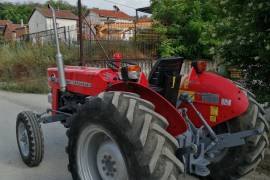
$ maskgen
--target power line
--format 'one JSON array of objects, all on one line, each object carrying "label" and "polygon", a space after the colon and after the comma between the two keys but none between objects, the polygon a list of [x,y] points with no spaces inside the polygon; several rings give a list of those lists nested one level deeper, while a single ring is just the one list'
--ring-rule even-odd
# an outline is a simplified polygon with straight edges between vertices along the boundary
[{"label": "power line", "polygon": [[136,10],[136,8],[129,6],[125,4],[120,3],[110,0],[102,0],[113,4],[115,4],[121,6],[123,6],[131,9]]}]

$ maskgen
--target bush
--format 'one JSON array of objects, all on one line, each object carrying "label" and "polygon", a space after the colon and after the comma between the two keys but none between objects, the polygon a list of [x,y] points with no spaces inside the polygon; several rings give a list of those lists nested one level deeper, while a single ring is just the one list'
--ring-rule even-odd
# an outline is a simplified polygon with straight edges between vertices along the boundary
[{"label": "bush", "polygon": [[[23,92],[39,93],[43,93],[47,91],[46,73],[48,67],[56,66],[55,59],[55,53],[56,55],[55,47],[51,45],[39,46],[33,46],[27,43],[26,44],[22,43],[23,44],[8,44],[0,46],[0,81],[1,83],[0,88],[7,90],[11,90]],[[65,64],[73,65],[78,63],[78,52],[77,48],[69,48],[65,45],[61,45],[62,53],[64,57]]]}]

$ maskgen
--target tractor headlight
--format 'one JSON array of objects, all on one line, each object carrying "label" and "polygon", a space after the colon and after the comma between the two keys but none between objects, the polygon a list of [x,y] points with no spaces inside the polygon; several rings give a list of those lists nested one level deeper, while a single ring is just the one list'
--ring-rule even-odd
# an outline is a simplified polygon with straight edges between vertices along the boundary
[{"label": "tractor headlight", "polygon": [[138,80],[140,76],[141,72],[141,70],[140,66],[136,65],[130,65],[132,66],[128,66],[128,76],[130,80]]}]

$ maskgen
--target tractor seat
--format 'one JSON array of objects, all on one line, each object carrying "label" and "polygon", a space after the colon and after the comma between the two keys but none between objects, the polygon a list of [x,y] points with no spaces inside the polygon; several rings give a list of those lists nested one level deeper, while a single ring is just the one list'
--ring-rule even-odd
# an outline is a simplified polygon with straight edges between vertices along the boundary
[{"label": "tractor seat", "polygon": [[163,58],[158,60],[152,69],[149,76],[149,82],[150,86],[152,89],[160,94],[168,100],[173,104],[175,105],[176,103],[177,98],[180,84],[181,78],[180,74],[184,58],[180,57],[172,57],[170,58]]}]

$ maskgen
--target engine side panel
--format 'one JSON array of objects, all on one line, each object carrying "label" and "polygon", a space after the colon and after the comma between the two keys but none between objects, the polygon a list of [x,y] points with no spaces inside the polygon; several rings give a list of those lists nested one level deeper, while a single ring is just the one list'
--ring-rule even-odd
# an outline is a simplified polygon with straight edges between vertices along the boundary
[{"label": "engine side panel", "polygon": [[[184,92],[189,93],[192,98],[194,105],[207,121],[211,127],[221,123],[234,118],[244,113],[248,109],[249,103],[246,94],[231,81],[216,74],[209,72],[204,72],[198,75],[193,68],[189,75],[185,76],[182,80],[180,89],[179,94]],[[192,110],[188,104],[184,103],[180,107],[188,107],[188,114],[190,118],[194,123],[198,127],[202,126],[201,122],[194,110]]]},{"label": "engine side panel", "polygon": [[131,92],[139,94],[142,98],[147,100],[151,102],[155,105],[155,111],[162,115],[162,116],[166,118],[169,123],[169,127],[167,129],[168,132],[175,137],[187,131],[187,125],[183,117],[182,116],[172,104],[163,97],[156,92],[149,88],[140,84],[136,83],[118,83],[106,90],[109,91],[122,91]]},{"label": "engine side panel", "polygon": [[[114,71],[109,68],[97,68],[87,67],[69,66],[65,66],[65,74],[67,85],[67,92],[75,93],[87,96],[96,96],[110,87],[114,84],[121,82],[119,79],[118,72]],[[56,67],[54,68],[49,68],[47,72],[48,74],[48,84],[50,88],[51,86],[52,92],[52,110],[58,110],[59,104],[59,99],[60,89],[58,77],[58,71]],[[142,72],[139,81],[139,83],[147,87],[148,83],[147,79]]]},{"label": "engine side panel", "polygon": [[[95,96],[106,89],[111,85],[119,81],[115,72],[110,69],[102,69],[83,67],[69,66],[65,67],[65,74],[67,85],[67,91],[69,92],[86,95],[89,96]],[[53,101],[52,106],[53,110],[57,110],[58,109],[59,93],[60,88],[59,85],[58,76],[58,72],[57,68],[49,68],[48,71],[48,83],[49,85],[52,89],[52,95]]]}]

